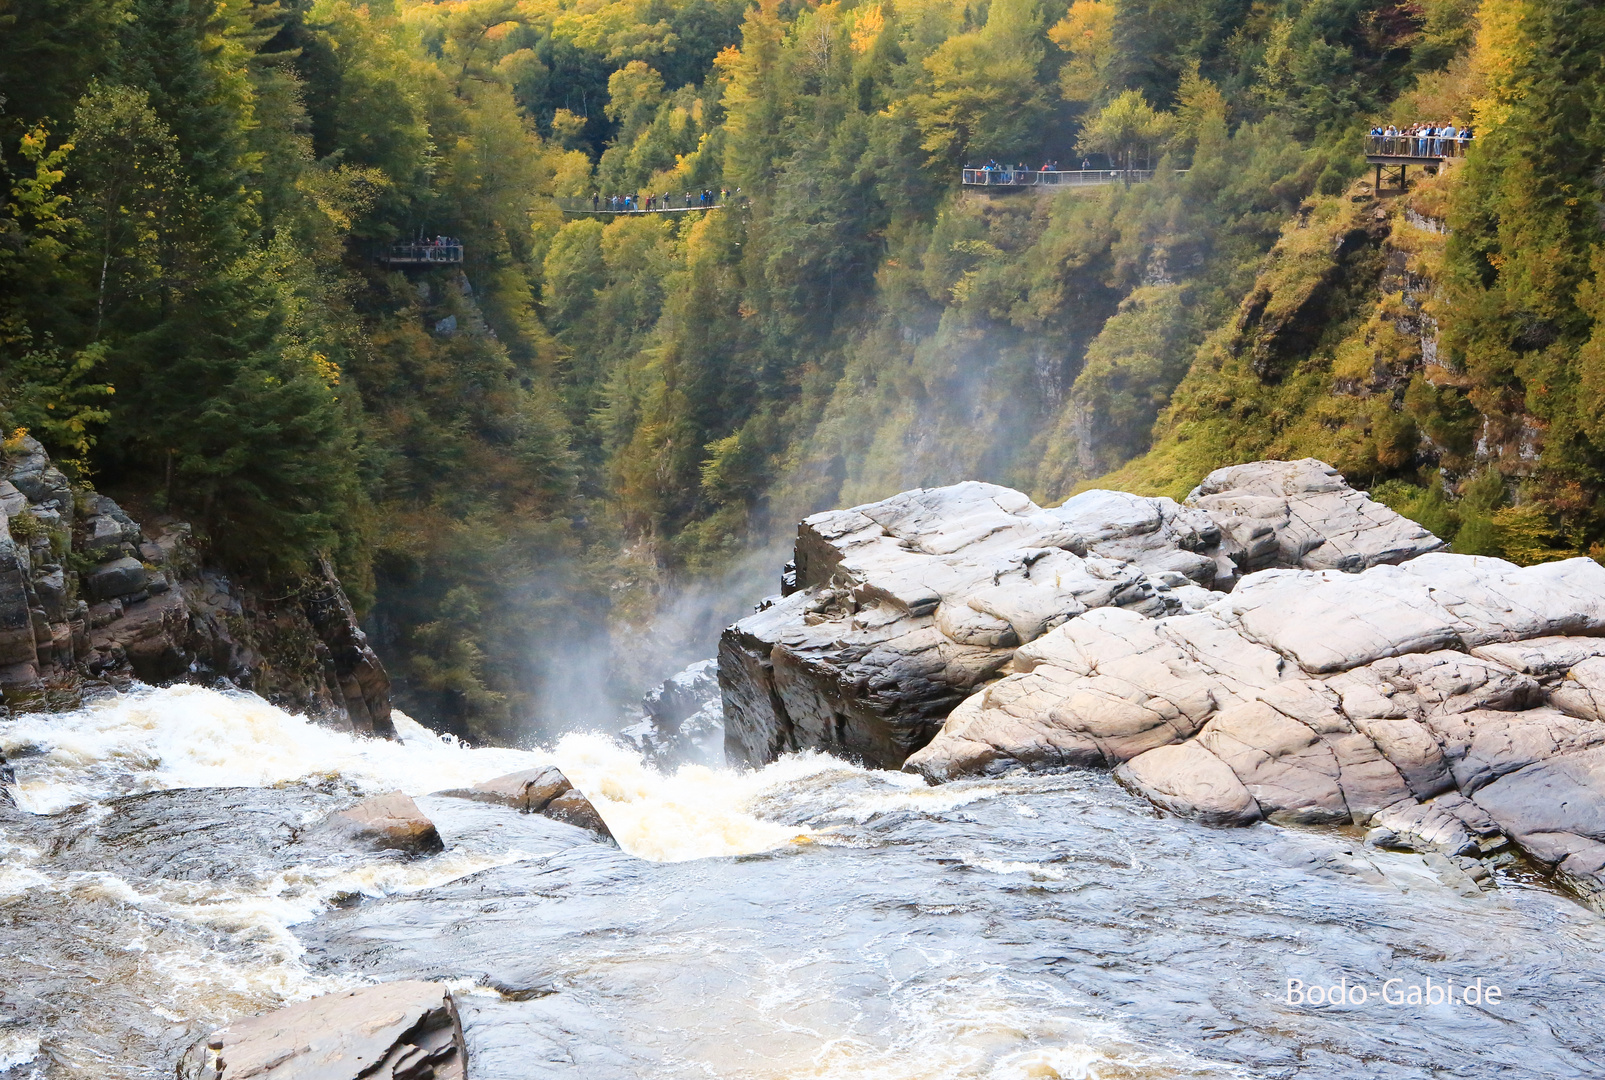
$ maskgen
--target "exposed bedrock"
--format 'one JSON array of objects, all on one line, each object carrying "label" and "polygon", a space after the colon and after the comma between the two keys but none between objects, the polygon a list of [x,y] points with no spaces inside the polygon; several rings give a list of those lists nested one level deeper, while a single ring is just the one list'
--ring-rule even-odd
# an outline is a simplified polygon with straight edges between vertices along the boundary
[{"label": "exposed bedrock", "polygon": [[811,516],[798,527],[793,592],[727,630],[720,645],[719,679],[724,699],[726,754],[733,761],[764,763],[789,750],[817,747],[843,752],[876,766],[895,768],[932,739],[961,701],[1002,674],[1021,648],[1098,610],[1123,610],[1142,620],[1196,611],[1213,603],[1245,573],[1272,566],[1353,571],[1410,558],[1443,546],[1436,537],[1349,487],[1333,469],[1309,459],[1238,466],[1211,474],[1186,502],[1091,490],[1047,510],[1012,489],[976,482],[907,492],[881,502]]},{"label": "exposed bedrock", "polygon": [[226,681],[349,730],[393,737],[388,677],[365,637],[334,571],[325,561],[287,596],[269,601],[236,584],[216,568],[203,566],[189,524],[154,515],[139,523],[113,499],[87,488],[74,488],[35,439],[24,436],[0,451],[0,709],[72,708],[84,687],[106,684]]},{"label": "exposed bedrock", "polygon": [[1605,566],[1582,558],[1522,568],[1499,559],[1446,554],[1436,538],[1352,490],[1317,462],[1242,465],[1215,473],[1182,504],[1093,491],[1046,511],[1010,490],[976,484],[907,493],[881,503],[809,518],[800,529],[796,567],[800,590],[727,630],[719,659],[730,755],[761,762],[787,750],[820,747],[920,773],[934,782],[1027,769],[1112,768],[1120,782],[1168,811],[1215,824],[1370,824],[1372,843],[1413,849],[1486,878],[1476,859],[1514,844],[1605,910]]},{"label": "exposed bedrock", "polygon": [[642,700],[643,719],[621,732],[622,737],[658,768],[671,769],[684,764],[722,765],[725,761],[723,707],[717,675],[717,660],[709,658],[690,665],[647,693]]},{"label": "exposed bedrock", "polygon": [[1121,782],[1167,810],[1215,824],[1280,823],[1374,824],[1381,843],[1450,856],[1476,857],[1499,849],[1505,834],[1599,908],[1605,899],[1605,637],[1605,568],[1586,558],[1522,568],[1498,560],[1434,552],[1400,566],[1377,566],[1359,573],[1273,570],[1251,575],[1232,593],[1199,612],[1151,619],[1117,608],[1089,613],[1018,650],[1011,673],[965,700],[931,743],[911,757],[906,766],[936,781],[1019,768],[1113,767]]}]

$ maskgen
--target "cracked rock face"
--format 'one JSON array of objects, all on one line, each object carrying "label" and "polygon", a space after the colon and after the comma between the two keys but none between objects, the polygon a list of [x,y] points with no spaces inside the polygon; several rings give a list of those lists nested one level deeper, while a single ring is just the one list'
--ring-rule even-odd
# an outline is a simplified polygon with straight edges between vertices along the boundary
[{"label": "cracked rock face", "polygon": [[811,746],[922,774],[932,783],[1023,769],[1112,768],[1120,782],[1168,811],[1216,824],[1371,824],[1373,843],[1415,850],[1463,870],[1467,883],[1489,876],[1476,860],[1514,844],[1605,911],[1605,567],[1583,558],[1532,566],[1442,552],[1438,539],[1352,489],[1319,461],[1253,463],[1212,473],[1184,504],[1097,490],[1045,510],[1016,492],[979,483],[910,492],[875,504],[813,516],[799,528],[795,591],[727,630],[719,655],[729,757],[756,763]]},{"label": "cracked rock face", "polygon": [[[1143,619],[1197,612],[1234,587],[1243,573],[1266,566],[1360,570],[1441,548],[1438,538],[1352,489],[1329,466],[1309,461],[1256,463],[1213,473],[1185,504],[1111,491],[1088,491],[1047,510],[1015,490],[977,482],[910,491],[876,503],[812,516],[799,525],[792,593],[729,629],[720,646],[719,677],[724,699],[726,756],[757,765],[790,750],[817,747],[844,752],[872,765],[895,768],[927,743],[964,699],[1005,672],[1019,650],[1098,611],[1121,610]],[[1140,728],[1121,737],[1143,750],[1172,740],[1133,719]],[[1044,756],[1068,762],[1091,753],[1085,739],[1071,738]],[[1171,725],[1177,739],[1193,732],[1184,719]]]},{"label": "cracked rock face", "polygon": [[1523,568],[1498,560],[1438,553],[1349,575],[1334,571],[1268,571],[1248,576],[1237,591],[1196,614],[1148,618],[1120,609],[1092,612],[1018,651],[1013,672],[964,701],[930,744],[910,757],[905,767],[938,781],[1020,768],[1113,767],[1120,782],[1169,811],[1214,824],[1374,824],[1387,845],[1459,857],[1487,852],[1489,833],[1504,833],[1598,907],[1605,899],[1605,728],[1595,698],[1605,673],[1600,605],[1605,599],[1605,568],[1586,558]]}]

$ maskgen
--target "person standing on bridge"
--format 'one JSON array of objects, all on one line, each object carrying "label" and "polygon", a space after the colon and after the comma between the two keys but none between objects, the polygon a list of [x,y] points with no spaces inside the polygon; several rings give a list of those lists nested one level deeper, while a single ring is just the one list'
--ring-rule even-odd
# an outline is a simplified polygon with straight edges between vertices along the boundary
[{"label": "person standing on bridge", "polygon": [[599,208],[600,201],[599,192],[593,191],[593,194],[591,198],[593,212],[596,212]]}]

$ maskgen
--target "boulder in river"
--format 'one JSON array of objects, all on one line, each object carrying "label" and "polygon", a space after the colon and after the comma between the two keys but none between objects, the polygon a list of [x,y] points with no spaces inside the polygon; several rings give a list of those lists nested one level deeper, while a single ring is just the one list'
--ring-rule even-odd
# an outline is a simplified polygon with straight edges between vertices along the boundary
[{"label": "boulder in river", "polygon": [[322,996],[229,1025],[191,1046],[177,1066],[179,1080],[466,1080],[466,1053],[455,1001],[439,984],[419,981],[400,981]]},{"label": "boulder in river", "polygon": [[574,786],[556,766],[545,766],[493,778],[469,788],[439,791],[436,795],[504,805],[525,813],[537,813],[587,829],[609,839],[612,835],[605,822],[586,796]]},{"label": "boulder in river", "polygon": [[847,754],[874,766],[896,768],[931,739],[960,702],[1001,674],[1020,648],[1099,609],[1121,609],[1145,618],[1188,613],[1209,605],[1244,573],[1268,567],[1356,570],[1405,560],[1444,546],[1429,532],[1349,487],[1331,467],[1309,459],[1293,462],[1261,462],[1213,472],[1186,502],[1093,490],[1046,510],[1012,489],[976,482],[906,492],[880,502],[813,515],[800,524],[795,551],[795,591],[727,630],[720,644],[719,679],[724,699],[726,754],[733,761],[762,764],[787,751],[816,747]]},{"label": "boulder in river", "polygon": [[417,806],[412,797],[398,791],[364,800],[351,807],[330,815],[324,822],[325,830],[338,834],[373,850],[394,850],[412,854],[431,854],[444,850],[443,842],[434,824]]}]

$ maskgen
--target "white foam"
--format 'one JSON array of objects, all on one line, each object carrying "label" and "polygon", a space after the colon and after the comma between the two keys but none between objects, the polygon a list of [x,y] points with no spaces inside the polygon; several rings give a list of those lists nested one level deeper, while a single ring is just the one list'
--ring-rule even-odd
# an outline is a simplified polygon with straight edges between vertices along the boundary
[{"label": "white foam", "polygon": [[45,749],[41,756],[25,755],[19,763],[18,804],[33,813],[54,813],[77,803],[137,791],[216,786],[262,787],[337,779],[366,794],[400,790],[416,795],[475,782],[551,761],[551,755],[499,748],[472,749],[437,739],[410,744],[343,734],[277,708],[254,695],[190,686],[177,686],[112,696],[70,713],[26,714],[0,726],[0,747]]},{"label": "white foam", "polygon": [[39,1037],[24,1033],[0,1033],[0,1074],[30,1063],[39,1055],[41,1044]]},{"label": "white foam", "polygon": [[[0,747],[26,751],[19,762],[18,803],[35,814],[54,813],[76,804],[128,793],[190,787],[316,785],[336,784],[365,795],[399,790],[415,795],[468,786],[515,771],[555,764],[594,804],[626,852],[656,861],[750,854],[813,838],[810,830],[761,820],[749,807],[763,795],[808,776],[852,767],[820,754],[797,755],[752,773],[690,765],[668,776],[646,766],[638,755],[597,734],[566,735],[551,749],[468,748],[450,737],[435,736],[403,714],[396,717],[402,741],[368,738],[336,731],[282,710],[253,695],[177,685],[113,696],[67,714],[23,716],[0,725]],[[953,806],[956,797],[931,793],[916,777],[897,777],[903,799]]]}]

